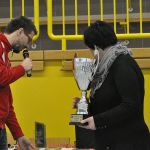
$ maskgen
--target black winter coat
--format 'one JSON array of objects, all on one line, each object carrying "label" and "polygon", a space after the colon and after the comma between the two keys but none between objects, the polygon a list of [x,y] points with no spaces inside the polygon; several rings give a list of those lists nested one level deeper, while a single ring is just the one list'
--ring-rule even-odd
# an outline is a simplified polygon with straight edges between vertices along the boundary
[{"label": "black winter coat", "polygon": [[129,55],[120,55],[114,62],[109,70],[109,73],[101,87],[96,91],[94,97],[90,99],[90,104],[89,108],[92,116],[94,116],[94,119],[97,130],[95,132],[96,150],[150,150],[150,136],[148,128],[144,120],[143,110],[144,96],[144,79],[141,71],[139,67],[133,58]]}]

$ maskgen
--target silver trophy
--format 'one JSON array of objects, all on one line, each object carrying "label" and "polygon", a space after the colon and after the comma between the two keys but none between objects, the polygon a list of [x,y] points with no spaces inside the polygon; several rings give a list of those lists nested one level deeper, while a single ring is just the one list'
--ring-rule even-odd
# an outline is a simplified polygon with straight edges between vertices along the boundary
[{"label": "silver trophy", "polygon": [[88,102],[86,98],[87,92],[87,90],[91,81],[93,80],[93,77],[96,72],[98,66],[99,60],[99,58],[96,62],[96,59],[84,58],[74,58],[73,63],[73,67],[74,67],[73,71],[75,79],[79,88],[82,92],[82,96],[80,100],[77,105],[77,113],[71,115],[71,120],[69,124],[72,125],[81,125],[81,121],[89,116],[88,111]]}]

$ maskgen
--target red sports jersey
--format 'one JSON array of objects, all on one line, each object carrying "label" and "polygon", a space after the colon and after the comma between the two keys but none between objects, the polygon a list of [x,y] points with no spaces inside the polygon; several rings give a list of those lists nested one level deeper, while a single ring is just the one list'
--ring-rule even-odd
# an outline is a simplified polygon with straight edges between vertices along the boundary
[{"label": "red sports jersey", "polygon": [[6,124],[10,130],[15,140],[16,139],[24,135],[23,134],[23,133],[16,118],[16,117],[13,106],[13,101],[11,91],[9,84],[10,84],[15,81],[19,78],[25,74],[25,72],[24,68],[20,65],[19,65],[15,67],[11,67],[10,64],[8,56],[8,52],[12,49],[12,47],[7,39],[4,34],[0,33],[0,128],[1,128]]}]

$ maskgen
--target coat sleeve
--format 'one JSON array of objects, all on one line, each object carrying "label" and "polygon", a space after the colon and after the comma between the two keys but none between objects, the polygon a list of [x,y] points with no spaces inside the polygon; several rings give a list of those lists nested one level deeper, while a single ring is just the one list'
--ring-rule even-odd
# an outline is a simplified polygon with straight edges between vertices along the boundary
[{"label": "coat sleeve", "polygon": [[[97,128],[106,128],[110,126],[114,126],[114,125],[128,121],[132,119],[138,115],[142,110],[143,112],[143,98],[141,101],[141,97],[140,84],[137,73],[133,68],[132,65],[125,62],[121,60],[118,64],[117,62],[113,71],[113,75],[114,83],[121,99],[121,101],[119,105],[109,110],[105,111],[105,112],[94,116],[94,118],[95,124]],[[141,87],[142,88],[144,89],[144,87]],[[142,83],[141,86],[143,86]]]},{"label": "coat sleeve", "polygon": [[9,113],[7,117],[6,124],[10,131],[13,136],[13,137],[15,140],[18,139],[18,138],[23,136],[24,135],[20,126],[17,120],[16,115],[14,111],[14,108],[12,102],[12,97],[10,93],[10,102],[11,100],[10,104]]},{"label": "coat sleeve", "polygon": [[[7,67],[3,62],[1,58],[0,60],[0,87],[2,87],[8,85],[13,82],[17,80],[19,78],[25,74],[25,72],[24,68],[20,65],[19,65],[15,67]],[[2,57],[1,55],[0,57]]]}]

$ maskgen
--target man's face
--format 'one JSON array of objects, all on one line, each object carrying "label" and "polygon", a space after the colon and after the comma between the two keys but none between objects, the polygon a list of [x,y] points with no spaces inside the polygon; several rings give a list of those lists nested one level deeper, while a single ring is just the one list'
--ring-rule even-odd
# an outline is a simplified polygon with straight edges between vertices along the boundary
[{"label": "man's face", "polygon": [[32,41],[33,35],[34,37],[34,32],[33,31],[30,33],[26,33],[23,28],[20,28],[20,29],[16,31],[16,40],[12,46],[13,52],[18,53],[23,49],[27,47],[28,47],[28,46]]}]

